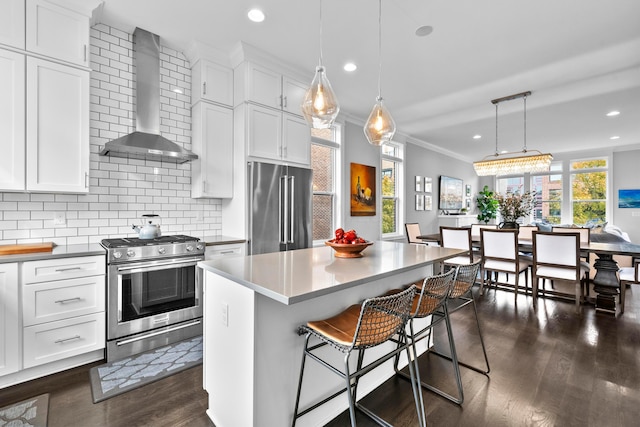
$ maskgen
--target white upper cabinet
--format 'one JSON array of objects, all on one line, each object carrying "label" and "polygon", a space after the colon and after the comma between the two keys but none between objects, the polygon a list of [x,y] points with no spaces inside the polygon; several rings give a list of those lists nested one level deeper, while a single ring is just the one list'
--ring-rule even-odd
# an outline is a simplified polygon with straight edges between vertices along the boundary
[{"label": "white upper cabinet", "polygon": [[32,52],[83,66],[89,66],[89,17],[45,0],[26,0],[26,50]]},{"label": "white upper cabinet", "polygon": [[233,106],[233,69],[223,66],[207,60],[201,59],[192,67],[192,105],[201,100],[208,101],[228,106]]},{"label": "white upper cabinet", "polygon": [[236,93],[240,95],[236,97],[236,105],[244,101],[256,103],[300,116],[302,116],[301,105],[308,85],[289,76],[254,63],[250,62],[246,62],[238,68],[238,77],[235,79]]},{"label": "white upper cabinet", "polygon": [[25,4],[24,0],[0,0],[0,44],[4,44],[21,49],[25,49]]},{"label": "white upper cabinet", "polygon": [[247,121],[246,125],[248,144],[248,156],[304,165],[310,165],[310,130],[306,121],[299,117],[288,114],[283,114],[275,110],[257,105],[248,104],[247,109]]},{"label": "white upper cabinet", "polygon": [[0,49],[0,102],[0,141],[2,141],[2,155],[0,155],[0,190],[16,191],[25,190],[25,97],[24,93],[25,83],[25,55],[18,53]]},{"label": "white upper cabinet", "polygon": [[89,152],[89,72],[39,59],[28,57],[27,62],[27,131],[26,135],[27,175],[26,191],[84,193],[88,192]]},{"label": "white upper cabinet", "polygon": [[192,198],[208,197],[217,198],[231,198],[233,194],[233,109],[204,102],[198,102],[192,109],[193,132],[192,150],[200,157],[192,162]]}]

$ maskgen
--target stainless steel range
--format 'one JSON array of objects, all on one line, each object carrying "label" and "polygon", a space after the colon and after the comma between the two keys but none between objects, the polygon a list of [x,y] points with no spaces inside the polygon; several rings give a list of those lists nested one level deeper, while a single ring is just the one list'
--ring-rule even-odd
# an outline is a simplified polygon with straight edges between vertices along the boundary
[{"label": "stainless steel range", "polygon": [[202,280],[198,277],[201,273],[195,264],[204,259],[205,244],[194,237],[178,235],[146,239],[132,238],[106,239],[101,242],[107,251],[107,361],[112,361],[171,343],[202,334]]}]

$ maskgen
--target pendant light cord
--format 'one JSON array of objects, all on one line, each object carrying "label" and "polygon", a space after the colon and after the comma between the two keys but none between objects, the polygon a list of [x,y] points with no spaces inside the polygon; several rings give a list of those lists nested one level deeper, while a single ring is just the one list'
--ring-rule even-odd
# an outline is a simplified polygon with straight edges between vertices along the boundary
[{"label": "pendant light cord", "polygon": [[379,52],[379,65],[378,88],[378,99],[380,100],[382,99],[381,94],[381,84],[382,62],[382,52],[381,54],[382,48],[382,44],[381,40],[382,40],[381,17],[382,0],[379,0],[379,18],[378,22],[379,30],[379,44],[378,48]]},{"label": "pendant light cord", "polygon": [[319,33],[320,49],[319,66],[322,67],[323,53],[322,44],[323,46],[322,40],[323,36],[322,29],[322,0],[320,0],[319,3],[320,7],[319,16]]},{"label": "pendant light cord", "polygon": [[526,153],[527,151],[527,137],[526,126],[527,122],[526,113],[526,105],[527,95],[525,94],[523,98],[524,100],[524,143],[523,152]]}]

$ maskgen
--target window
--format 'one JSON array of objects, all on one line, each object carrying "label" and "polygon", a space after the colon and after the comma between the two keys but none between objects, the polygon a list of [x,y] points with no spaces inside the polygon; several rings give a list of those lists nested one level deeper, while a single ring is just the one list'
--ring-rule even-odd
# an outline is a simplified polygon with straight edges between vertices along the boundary
[{"label": "window", "polygon": [[550,223],[551,224],[562,224],[562,181],[562,162],[552,163],[549,173],[532,175],[530,189],[536,192],[534,209],[533,210],[533,221]]},{"label": "window", "polygon": [[311,166],[313,170],[313,181],[312,185],[313,197],[312,233],[314,241],[322,241],[332,239],[336,225],[339,208],[338,204],[340,199],[337,192],[340,187],[340,160],[340,126],[336,124],[328,129],[311,129],[312,138],[311,149]]},{"label": "window", "polygon": [[589,222],[593,222],[602,223],[606,221],[607,176],[608,168],[607,158],[598,158],[596,159],[574,160],[570,161],[571,177],[571,198],[572,220],[573,224],[583,225]]},{"label": "window", "polygon": [[403,233],[399,228],[403,212],[400,197],[402,185],[402,177],[403,147],[400,143],[391,142],[383,145],[381,151],[381,177],[382,199],[382,237],[396,235]]}]

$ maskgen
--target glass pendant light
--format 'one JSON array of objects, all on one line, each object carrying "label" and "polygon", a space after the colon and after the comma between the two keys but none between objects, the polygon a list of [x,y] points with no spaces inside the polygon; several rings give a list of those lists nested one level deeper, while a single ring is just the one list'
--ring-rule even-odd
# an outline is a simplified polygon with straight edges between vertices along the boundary
[{"label": "glass pendant light", "polygon": [[394,120],[383,103],[383,99],[381,95],[381,74],[382,66],[381,41],[382,37],[381,32],[381,4],[382,0],[379,0],[379,64],[378,87],[378,95],[376,99],[376,103],[373,108],[364,127],[364,133],[369,143],[376,146],[380,146],[386,142],[391,141],[395,133],[396,127]]},{"label": "glass pendant light", "polygon": [[340,108],[337,98],[326,75],[325,69],[322,63],[322,0],[320,0],[320,51],[319,64],[316,68],[316,72],[311,84],[306,93],[302,105],[302,111],[305,118],[310,125],[316,129],[323,129],[330,128],[338,115]]}]

